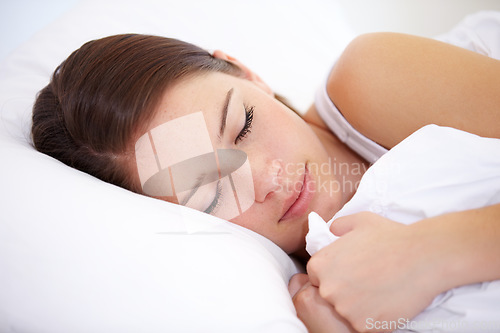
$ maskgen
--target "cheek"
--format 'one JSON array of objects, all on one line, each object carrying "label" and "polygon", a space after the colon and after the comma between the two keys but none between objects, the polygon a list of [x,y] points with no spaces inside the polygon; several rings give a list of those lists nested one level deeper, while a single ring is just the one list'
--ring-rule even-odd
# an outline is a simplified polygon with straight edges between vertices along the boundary
[{"label": "cheek", "polygon": [[278,225],[277,221],[273,221],[269,216],[271,216],[270,212],[267,212],[265,206],[261,204],[256,203],[249,208],[249,209],[239,216],[229,221],[233,223],[255,232],[267,238],[276,243],[277,243],[280,235],[278,229]]},{"label": "cheek", "polygon": [[270,106],[255,116],[254,130],[252,130],[253,140],[259,143],[261,152],[275,153],[279,159],[288,155],[293,156],[295,152],[300,151],[301,143],[305,140],[307,141],[310,134],[304,126],[306,123],[301,119],[290,111],[284,110],[280,108]]},{"label": "cheek", "polygon": [[263,128],[264,128],[275,136],[280,136],[278,137],[287,136],[296,126],[296,119],[294,119],[293,114],[291,114],[286,110],[279,107],[274,107],[270,106],[266,111],[264,115],[262,124]]},{"label": "cheek", "polygon": [[258,204],[254,203],[250,208],[245,211],[240,215],[230,220],[230,222],[236,224],[245,228],[253,231],[267,238],[271,237],[271,231],[269,218],[266,218],[266,214],[263,208]]}]

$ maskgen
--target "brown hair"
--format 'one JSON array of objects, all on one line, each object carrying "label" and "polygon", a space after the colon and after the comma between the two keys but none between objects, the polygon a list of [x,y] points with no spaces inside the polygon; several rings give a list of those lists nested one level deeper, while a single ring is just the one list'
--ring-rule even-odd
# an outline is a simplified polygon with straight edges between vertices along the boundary
[{"label": "brown hair", "polygon": [[49,84],[38,94],[33,110],[32,140],[36,149],[70,166],[90,174],[105,181],[141,193],[135,172],[132,172],[133,140],[141,130],[146,131],[145,127],[152,118],[155,107],[166,88],[172,84],[195,74],[211,71],[219,71],[238,76],[242,74],[239,68],[228,62],[215,58],[208,52],[194,45],[170,38],[145,35],[128,34],[112,36],[88,42],[69,56],[55,71]]}]

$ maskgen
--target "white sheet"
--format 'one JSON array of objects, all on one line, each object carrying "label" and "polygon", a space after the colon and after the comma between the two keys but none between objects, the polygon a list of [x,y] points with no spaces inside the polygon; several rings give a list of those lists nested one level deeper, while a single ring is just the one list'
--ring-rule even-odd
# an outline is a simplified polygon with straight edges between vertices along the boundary
[{"label": "white sheet", "polygon": [[[405,224],[410,224],[423,219],[451,212],[477,208],[500,203],[500,140],[481,137],[454,129],[429,125],[419,130],[399,144],[382,157],[366,172],[354,197],[328,223],[328,227],[337,218],[363,211],[371,211],[392,220]],[[500,328],[500,280],[455,288],[438,296],[429,307],[410,322],[408,330],[402,329],[398,332],[498,332]],[[307,246],[315,252],[336,239],[322,234],[330,230],[317,225],[316,220],[309,223],[311,230],[307,237]]]},{"label": "white sheet", "polygon": [[[335,1],[259,0],[250,2],[223,0],[202,1],[150,0],[82,0],[68,12],[33,35],[0,63],[0,250],[0,332],[48,333],[205,332],[305,332],[305,328],[296,317],[286,286],[289,276],[297,270],[284,252],[262,237],[199,213],[133,194],[90,177],[36,152],[29,144],[30,113],[36,92],[46,85],[53,70],[72,51],[88,40],[116,33],[132,32],[158,34],[188,40],[210,49],[221,48],[251,67],[277,91],[285,95],[300,109],[307,108],[332,61],[354,35],[346,22],[341,8]],[[32,28],[30,14],[15,20],[27,28]],[[26,13],[36,8],[28,2],[17,1]],[[2,28],[4,34],[16,34],[15,27]],[[35,10],[35,16],[46,18],[44,11]],[[50,10],[47,2],[43,2],[44,10]]]}]

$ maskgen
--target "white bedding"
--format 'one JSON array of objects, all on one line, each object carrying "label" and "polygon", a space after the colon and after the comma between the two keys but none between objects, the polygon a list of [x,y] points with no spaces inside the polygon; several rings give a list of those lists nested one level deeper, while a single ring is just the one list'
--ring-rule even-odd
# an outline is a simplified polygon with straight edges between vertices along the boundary
[{"label": "white bedding", "polygon": [[[456,211],[478,208],[500,203],[500,140],[484,138],[454,129],[429,125],[417,131],[382,157],[366,172],[354,197],[329,221],[328,226],[337,218],[363,211],[370,211],[404,224],[411,224],[422,219]],[[436,297],[432,304],[410,322],[407,329],[401,329],[400,332],[498,332],[500,328],[500,280],[454,288]],[[315,252],[336,239],[328,235],[329,229],[310,221],[310,231],[306,239],[308,248]]]},{"label": "white bedding", "polygon": [[[201,213],[131,193],[69,168],[33,149],[29,140],[31,108],[36,93],[46,85],[55,67],[75,49],[88,40],[118,33],[137,32],[177,37],[210,49],[221,48],[253,69],[278,92],[284,94],[300,110],[305,110],[313,100],[314,93],[332,62],[354,35],[337,2],[288,0],[265,1],[195,0],[186,1],[166,0],[125,1],[111,0],[82,0],[68,12],[36,33],[0,62],[0,333],[81,333],[226,332],[307,332],[304,326],[297,318],[287,290],[288,278],[299,270],[283,251],[267,240],[249,231]],[[27,11],[34,8],[26,4]]]}]

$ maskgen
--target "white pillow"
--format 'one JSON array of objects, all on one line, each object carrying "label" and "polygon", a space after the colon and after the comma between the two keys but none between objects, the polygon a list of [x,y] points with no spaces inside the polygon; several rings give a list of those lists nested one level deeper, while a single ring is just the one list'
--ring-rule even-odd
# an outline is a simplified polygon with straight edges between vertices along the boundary
[{"label": "white pillow", "polygon": [[55,67],[84,42],[111,34],[131,32],[156,34],[180,38],[210,49],[221,48],[256,70],[269,83],[303,110],[311,102],[314,91],[326,73],[332,60],[352,37],[336,5],[320,1],[266,1],[238,2],[227,0],[195,1],[140,1],[82,1],[72,10],[41,31],[0,64],[0,206],[0,332],[68,333],[111,332],[306,332],[305,326],[297,319],[287,289],[288,278],[299,270],[292,260],[274,244],[253,232],[192,210],[138,195],[102,182],[35,151],[30,144],[31,109],[36,93],[47,84]]}]

